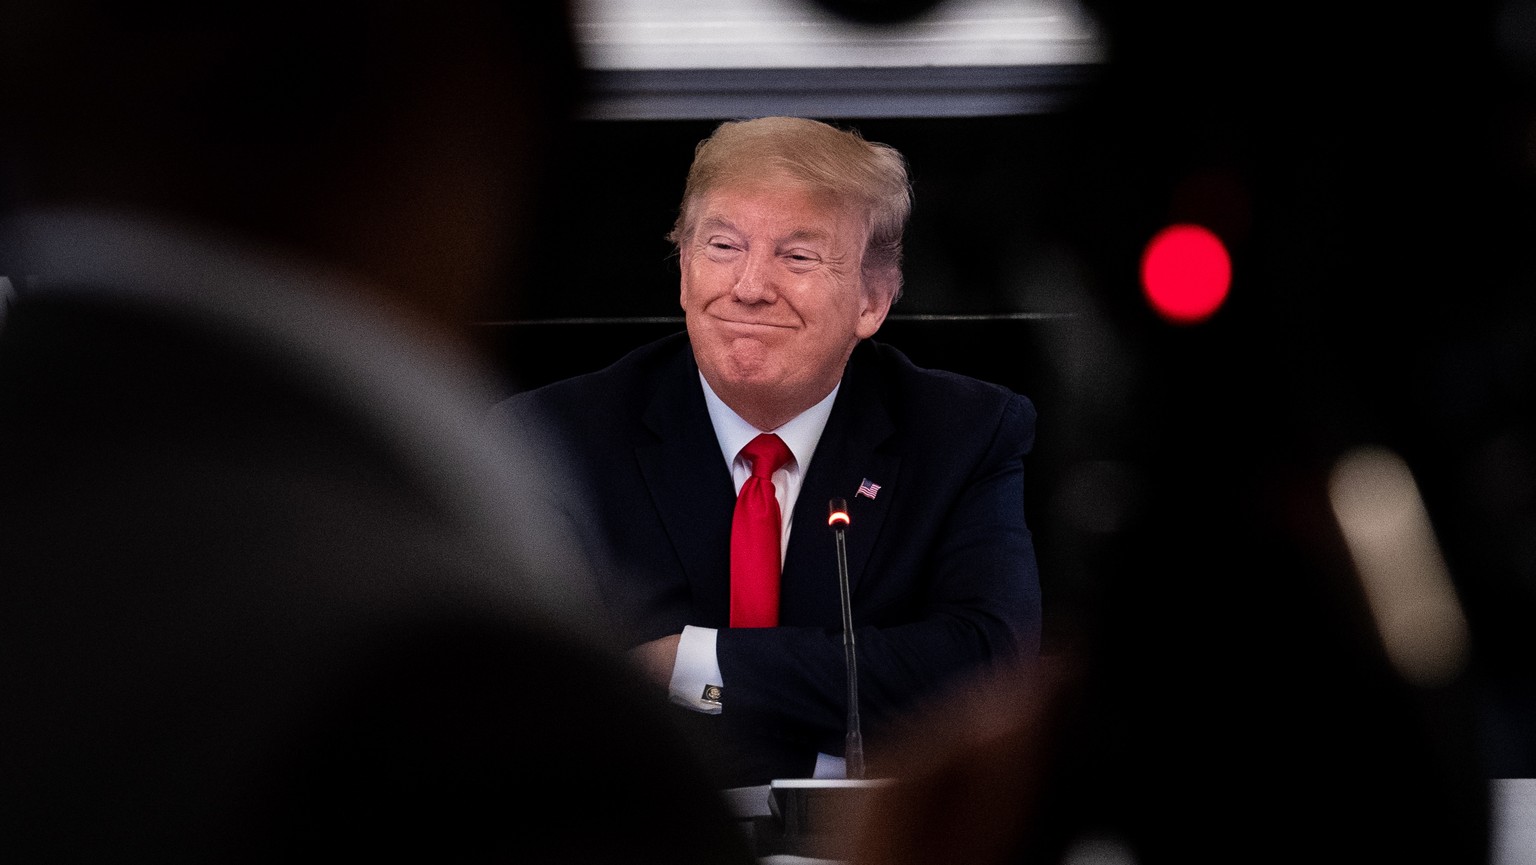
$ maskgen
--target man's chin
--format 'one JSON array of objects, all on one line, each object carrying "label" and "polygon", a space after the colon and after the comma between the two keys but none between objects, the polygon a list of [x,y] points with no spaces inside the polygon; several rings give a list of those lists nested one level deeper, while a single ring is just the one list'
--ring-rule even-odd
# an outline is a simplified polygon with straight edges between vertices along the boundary
[{"label": "man's chin", "polygon": [[706,377],[717,383],[719,387],[733,390],[760,389],[769,390],[784,387],[785,372],[775,358],[760,345],[750,346],[733,345],[716,357],[715,362],[705,369]]},{"label": "man's chin", "polygon": [[769,388],[782,387],[784,376],[776,369],[771,369],[764,366],[735,363],[729,363],[722,369],[720,378],[725,385],[735,388]]}]

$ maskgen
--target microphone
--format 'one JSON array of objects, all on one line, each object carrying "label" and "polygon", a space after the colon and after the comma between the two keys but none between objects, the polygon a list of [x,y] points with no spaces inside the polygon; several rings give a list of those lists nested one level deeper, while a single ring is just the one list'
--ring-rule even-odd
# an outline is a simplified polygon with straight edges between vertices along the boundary
[{"label": "microphone", "polygon": [[861,726],[859,714],[856,651],[852,618],[845,536],[845,530],[851,523],[846,502],[843,498],[832,498],[829,502],[828,524],[835,536],[843,628],[847,685],[847,723],[845,764],[848,779],[863,779],[865,773]]},{"label": "microphone", "polygon": [[847,705],[845,779],[788,778],[772,780],[769,785],[769,810],[781,831],[779,835],[765,835],[765,846],[774,852],[809,857],[817,861],[847,861],[853,853],[851,828],[869,803],[873,790],[884,785],[889,779],[866,780],[864,754],[859,713],[857,666],[845,537],[850,520],[846,500],[833,497],[829,502],[828,524],[835,534],[847,679]]}]

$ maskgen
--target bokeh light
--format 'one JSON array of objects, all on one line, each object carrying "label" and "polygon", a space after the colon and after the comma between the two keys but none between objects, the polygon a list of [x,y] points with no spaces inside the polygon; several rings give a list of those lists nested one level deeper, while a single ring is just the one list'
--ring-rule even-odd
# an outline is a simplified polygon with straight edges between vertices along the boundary
[{"label": "bokeh light", "polygon": [[1162,229],[1148,243],[1140,263],[1143,292],[1155,311],[1169,321],[1181,324],[1197,323],[1210,317],[1226,299],[1231,283],[1231,263],[1225,246],[1215,234],[1202,226],[1191,224],[1175,224]]}]

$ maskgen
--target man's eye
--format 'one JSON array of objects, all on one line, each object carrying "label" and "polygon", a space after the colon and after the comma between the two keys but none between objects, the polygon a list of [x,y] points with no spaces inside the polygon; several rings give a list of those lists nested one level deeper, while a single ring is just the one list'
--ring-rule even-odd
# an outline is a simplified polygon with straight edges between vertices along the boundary
[{"label": "man's eye", "polygon": [[817,257],[811,254],[802,252],[792,252],[785,255],[791,262],[801,264],[807,264],[814,263],[818,260]]}]

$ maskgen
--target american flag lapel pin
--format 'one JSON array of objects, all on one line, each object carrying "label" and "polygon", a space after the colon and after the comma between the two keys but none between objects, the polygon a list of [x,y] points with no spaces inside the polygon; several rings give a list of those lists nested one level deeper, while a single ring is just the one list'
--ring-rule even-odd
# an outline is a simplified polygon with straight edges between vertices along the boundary
[{"label": "american flag lapel pin", "polygon": [[874,501],[880,489],[880,485],[873,483],[870,479],[863,479],[856,492],[855,496],[864,496]]}]

